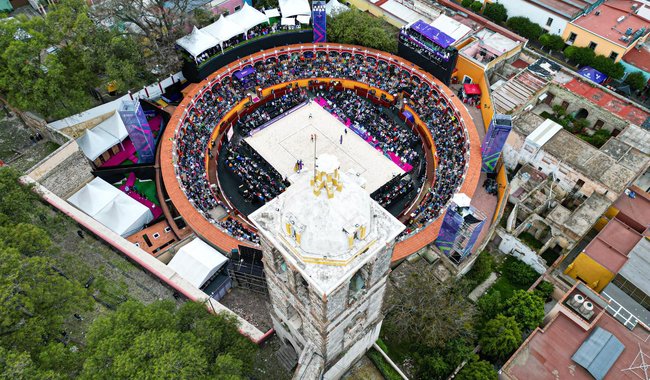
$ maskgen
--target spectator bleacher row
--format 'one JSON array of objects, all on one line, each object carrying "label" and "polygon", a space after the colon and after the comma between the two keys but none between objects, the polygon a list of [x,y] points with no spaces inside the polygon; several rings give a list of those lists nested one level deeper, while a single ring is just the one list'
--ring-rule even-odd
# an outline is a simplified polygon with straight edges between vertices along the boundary
[{"label": "spectator bleacher row", "polygon": [[[435,174],[435,182],[424,199],[413,213],[403,237],[415,232],[437,218],[462,183],[468,148],[466,133],[460,123],[436,89],[400,67],[372,57],[335,51],[313,53],[309,52],[284,54],[276,58],[270,58],[255,63],[255,74],[256,87],[263,88],[299,79],[325,77],[355,80],[383,90],[391,94],[403,93],[404,97],[425,123],[432,134],[435,142],[438,165]],[[206,177],[205,158],[210,134],[223,115],[247,94],[230,76],[211,83],[209,90],[194,102],[178,131],[175,143],[177,159],[176,169],[182,188],[187,196],[204,216],[219,203],[213,196]]]}]

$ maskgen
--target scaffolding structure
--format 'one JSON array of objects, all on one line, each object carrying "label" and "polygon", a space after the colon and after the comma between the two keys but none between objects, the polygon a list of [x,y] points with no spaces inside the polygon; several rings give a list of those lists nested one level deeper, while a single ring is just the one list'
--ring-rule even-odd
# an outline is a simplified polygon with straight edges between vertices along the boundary
[{"label": "scaffolding structure", "polygon": [[235,284],[235,286],[247,289],[260,294],[268,294],[267,286],[262,259],[263,255],[261,250],[243,246],[239,246],[239,249],[231,251],[228,266],[228,274]]}]

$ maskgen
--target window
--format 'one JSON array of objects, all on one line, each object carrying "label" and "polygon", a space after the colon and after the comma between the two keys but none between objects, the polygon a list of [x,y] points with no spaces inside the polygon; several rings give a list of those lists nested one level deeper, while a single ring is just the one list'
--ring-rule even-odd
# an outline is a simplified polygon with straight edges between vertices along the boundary
[{"label": "window", "polygon": [[152,235],[154,239],[158,239],[160,236],[160,234],[156,232],[157,233],[155,233]]},{"label": "window", "polygon": [[546,26],[551,26],[551,25],[553,22],[553,18],[550,17],[547,19]]},{"label": "window", "polygon": [[236,11],[239,11],[241,8],[241,6],[237,6],[233,9]]},{"label": "window", "polygon": [[604,124],[604,121],[599,119],[598,119],[595,124],[593,128],[595,129],[593,130],[598,130],[602,128]]},{"label": "window", "polygon": [[576,40],[577,36],[576,33],[571,32],[567,41],[568,43],[572,43]]},{"label": "window", "polygon": [[594,42],[590,42],[590,43],[588,47],[589,49],[594,50],[596,49],[597,45],[598,44]]},{"label": "window", "polygon": [[463,84],[471,84],[472,82],[472,78],[466,75],[464,75],[463,80]]},{"label": "window", "polygon": [[615,60],[616,60],[619,54],[616,52],[612,51],[609,56],[610,59]]}]

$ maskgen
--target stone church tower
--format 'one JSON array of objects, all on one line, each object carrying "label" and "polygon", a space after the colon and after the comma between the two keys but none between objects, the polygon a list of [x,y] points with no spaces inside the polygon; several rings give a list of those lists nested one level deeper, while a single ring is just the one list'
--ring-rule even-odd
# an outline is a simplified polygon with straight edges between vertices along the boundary
[{"label": "stone church tower", "polygon": [[285,192],[249,216],[260,232],[265,265],[265,271],[272,307],[271,314],[275,331],[283,342],[292,345],[299,357],[294,379],[338,379],[371,347],[378,337],[383,318],[381,311],[394,240],[405,227],[370,197],[368,193],[358,184],[359,178],[340,173],[338,160],[334,156],[323,154],[318,158],[316,171],[300,174]]}]

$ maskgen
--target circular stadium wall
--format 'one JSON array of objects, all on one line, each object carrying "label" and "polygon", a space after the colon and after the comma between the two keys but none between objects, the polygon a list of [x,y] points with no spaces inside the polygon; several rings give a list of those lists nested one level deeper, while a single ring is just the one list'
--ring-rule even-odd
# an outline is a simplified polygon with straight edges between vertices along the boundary
[{"label": "circular stadium wall", "polygon": [[[427,125],[412,105],[416,102],[444,109],[462,132],[462,141],[453,141],[459,146],[453,147],[464,152],[464,165],[457,170],[462,177],[452,193],[461,192],[472,197],[479,180],[481,159],[479,136],[469,114],[462,103],[451,90],[431,75],[412,63],[389,53],[357,46],[325,43],[321,44],[299,44],[261,51],[224,66],[213,73],[200,83],[191,85],[186,89],[184,98],[172,115],[169,126],[165,129],[157,160],[160,170],[160,177],[166,196],[162,206],[167,218],[178,236],[185,235],[173,221],[179,217],[198,235],[226,253],[241,246],[257,247],[250,241],[232,236],[218,224],[211,223],[205,212],[197,204],[200,200],[188,198],[188,194],[203,194],[213,198],[247,229],[254,233],[254,227],[230,203],[220,191],[218,181],[210,181],[210,150],[217,148],[234,123],[253,103],[249,95],[239,94],[242,99],[233,104],[214,106],[221,117],[213,125],[197,127],[205,132],[198,139],[195,133],[191,135],[194,159],[200,163],[198,173],[193,170],[194,178],[189,178],[178,170],[179,154],[189,154],[183,149],[189,136],[186,130],[195,121],[198,114],[211,111],[202,102],[223,81],[248,66],[254,67],[256,63],[272,60],[287,62],[285,68],[291,70],[291,60],[283,61],[288,57],[298,57],[302,60],[339,55],[367,61],[387,64],[405,80],[415,84],[425,92],[421,99],[413,99],[407,94],[392,94],[382,90],[383,83],[364,83],[360,77],[343,78],[313,75],[304,78],[294,77],[264,88],[258,86],[251,95],[263,98],[288,87],[308,88],[316,83],[325,83],[336,81],[339,86],[375,96],[387,105],[397,106],[401,113],[406,110],[413,116],[406,122],[420,137],[427,156],[427,180],[413,203],[405,211],[404,218],[408,218],[409,210],[418,209],[419,203],[425,201],[436,180],[434,173],[436,169],[445,170],[445,164],[438,168],[438,158],[436,152],[436,141]],[[436,239],[447,206],[451,198],[451,194],[444,202],[443,211],[436,217],[419,226],[400,238],[393,251],[393,261],[397,261],[422,248]]]}]

